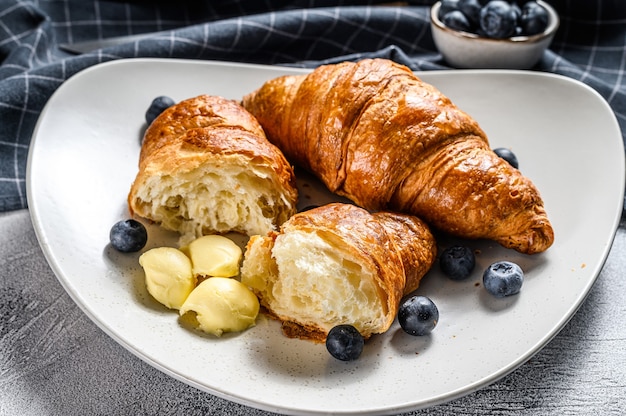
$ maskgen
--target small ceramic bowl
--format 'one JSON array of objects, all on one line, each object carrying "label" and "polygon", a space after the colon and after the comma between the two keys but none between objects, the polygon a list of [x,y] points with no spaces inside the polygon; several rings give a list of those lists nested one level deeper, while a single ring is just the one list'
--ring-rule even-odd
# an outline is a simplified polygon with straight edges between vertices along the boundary
[{"label": "small ceramic bowl", "polygon": [[505,39],[496,39],[481,37],[475,34],[455,30],[445,26],[438,17],[440,1],[433,5],[431,9],[431,27],[434,43],[448,64],[456,68],[513,69],[528,69],[534,66],[541,58],[544,52],[551,42],[559,25],[559,17],[555,10],[547,3],[537,0],[537,2],[547,10],[549,17],[548,25],[544,32],[536,35],[528,36],[518,36]]}]

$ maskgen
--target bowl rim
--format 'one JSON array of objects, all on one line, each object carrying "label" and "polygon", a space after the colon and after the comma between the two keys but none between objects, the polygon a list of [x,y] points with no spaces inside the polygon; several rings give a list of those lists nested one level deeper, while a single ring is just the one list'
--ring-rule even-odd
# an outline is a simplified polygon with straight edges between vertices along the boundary
[{"label": "bowl rim", "polygon": [[558,28],[560,23],[558,14],[552,6],[541,0],[534,0],[548,11],[549,19],[548,25],[542,33],[529,36],[516,36],[508,38],[492,38],[481,36],[477,34],[453,29],[447,26],[439,19],[438,14],[441,5],[441,1],[437,1],[431,8],[430,13],[430,18],[432,25],[439,29],[456,37],[468,39],[477,39],[488,42],[517,44],[522,43],[537,43],[554,34]]}]

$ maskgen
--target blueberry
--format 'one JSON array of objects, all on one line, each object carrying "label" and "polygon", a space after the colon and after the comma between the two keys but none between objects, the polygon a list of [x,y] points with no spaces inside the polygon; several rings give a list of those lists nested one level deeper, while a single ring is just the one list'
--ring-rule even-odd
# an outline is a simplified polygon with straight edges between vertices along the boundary
[{"label": "blueberry", "polygon": [[447,248],[442,252],[439,261],[442,272],[453,280],[462,280],[468,278],[475,266],[475,257],[473,251],[467,246],[456,245]]},{"label": "blueberry", "polygon": [[159,96],[154,99],[151,103],[145,114],[145,119],[148,125],[149,125],[166,109],[170,107],[176,103],[172,98],[165,96]]},{"label": "blueberry", "polygon": [[364,347],[364,339],[357,329],[354,326],[345,324],[334,326],[328,333],[325,344],[328,351],[334,358],[344,361],[352,361],[358,359],[361,354]]},{"label": "blueberry", "polygon": [[401,303],[398,313],[398,320],[401,327],[405,332],[411,335],[418,336],[427,335],[434,329],[438,322],[439,318],[439,312],[436,306],[431,299],[425,296],[415,295],[408,298]]},{"label": "blueberry", "polygon": [[501,39],[510,37],[515,33],[515,29],[517,22],[517,17],[514,9],[508,1],[500,0],[493,0],[484,6],[480,12],[480,27],[488,37]]},{"label": "blueberry", "polygon": [[440,6],[438,13],[438,16],[440,20],[442,20],[444,15],[452,11],[458,10],[458,8],[459,0],[442,0]]},{"label": "blueberry", "polygon": [[517,169],[519,169],[519,164],[518,160],[516,156],[510,149],[506,148],[496,148],[492,150],[498,155],[498,156],[506,161],[513,167]]},{"label": "blueberry", "polygon": [[473,27],[478,27],[480,23],[480,13],[483,6],[481,4],[479,0],[459,0],[458,9],[463,12],[463,13]]},{"label": "blueberry", "polygon": [[486,269],[483,275],[483,283],[486,290],[494,296],[500,298],[516,294],[520,291],[523,283],[524,275],[522,269],[515,263],[507,261],[500,261],[492,264]]},{"label": "blueberry", "polygon": [[520,25],[523,35],[533,35],[541,33],[547,28],[549,20],[549,16],[545,8],[534,1],[529,1],[523,6],[520,18]]},{"label": "blueberry", "polygon": [[[511,3],[511,6],[515,14],[516,22],[517,23],[519,23],[519,19],[521,18],[522,10],[521,12],[521,7],[516,3]],[[518,28],[517,24],[516,26],[516,30]]]},{"label": "blueberry", "polygon": [[462,31],[467,32],[471,32],[472,28],[468,20],[464,14],[460,11],[456,10],[457,11],[452,11],[443,16],[442,21],[444,25],[454,30]]},{"label": "blueberry", "polygon": [[117,222],[111,229],[109,237],[112,246],[117,250],[123,252],[135,252],[140,250],[147,244],[147,231],[143,224],[133,219],[128,219]]}]

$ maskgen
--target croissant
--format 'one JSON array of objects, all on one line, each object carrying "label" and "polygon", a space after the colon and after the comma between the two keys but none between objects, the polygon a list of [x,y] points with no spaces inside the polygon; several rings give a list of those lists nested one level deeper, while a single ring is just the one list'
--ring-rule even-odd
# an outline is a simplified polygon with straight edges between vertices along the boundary
[{"label": "croissant", "polygon": [[389,212],[370,213],[366,210],[351,204],[333,203],[296,214],[283,224],[278,232],[274,231],[264,236],[252,236],[247,244],[241,271],[241,281],[253,290],[266,310],[281,321],[284,335],[322,342],[334,325],[352,324],[366,339],[373,334],[385,332],[393,322],[402,296],[416,290],[421,279],[431,267],[436,255],[436,243],[427,225],[417,217]]},{"label": "croissant", "polygon": [[539,192],[532,182],[491,150],[487,137],[476,121],[459,109],[436,88],[420,80],[409,68],[384,59],[367,59],[354,63],[350,62],[321,66],[308,75],[285,76],[270,80],[255,91],[243,97],[242,105],[259,120],[271,142],[277,145],[291,162],[311,171],[334,193],[347,197],[357,204],[370,210],[392,210],[413,214],[425,220],[431,227],[465,238],[484,238],[494,240],[506,247],[530,254],[545,251],[553,244],[554,234]]},{"label": "croissant", "polygon": [[276,228],[295,213],[298,196],[293,168],[278,148],[269,142],[257,120],[237,102],[216,96],[204,95],[185,100],[167,109],[152,122],[145,132],[139,159],[139,169],[128,196],[128,204],[131,212],[160,224],[163,228],[180,232],[182,245],[201,235],[234,231],[250,235],[263,234]]}]

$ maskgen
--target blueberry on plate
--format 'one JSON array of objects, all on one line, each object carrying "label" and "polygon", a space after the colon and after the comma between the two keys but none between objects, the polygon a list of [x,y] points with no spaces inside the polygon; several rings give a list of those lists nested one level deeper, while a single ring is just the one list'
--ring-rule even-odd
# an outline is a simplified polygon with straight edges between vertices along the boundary
[{"label": "blueberry on plate", "polygon": [[401,327],[406,333],[415,336],[421,336],[429,334],[434,329],[438,322],[439,318],[439,313],[438,309],[432,300],[425,296],[415,295],[408,298],[401,303],[398,312],[398,320]]},{"label": "blueberry on plate", "polygon": [[357,329],[354,326],[345,324],[334,326],[329,332],[325,342],[328,352],[335,358],[342,361],[352,361],[358,359],[362,352],[364,347],[364,339]]},{"label": "blueberry on plate", "polygon": [[167,96],[158,96],[152,101],[145,114],[145,119],[147,124],[149,125],[166,109],[170,107],[175,104],[175,101],[171,98]]},{"label": "blueberry on plate", "polygon": [[147,230],[143,224],[133,219],[128,219],[117,222],[111,229],[109,237],[111,245],[117,250],[121,252],[135,252],[140,250],[147,244]]},{"label": "blueberry on plate", "polygon": [[492,150],[498,155],[498,156],[506,161],[513,167],[517,169],[519,169],[519,164],[518,160],[516,156],[510,149],[506,148],[496,148]]},{"label": "blueberry on plate", "polygon": [[508,296],[514,295],[520,292],[524,278],[524,274],[520,266],[515,263],[507,261],[499,261],[490,265],[483,274],[483,284],[486,290],[495,297],[502,298]]},{"label": "blueberry on plate", "polygon": [[520,19],[520,25],[523,35],[533,35],[541,33],[547,28],[549,21],[549,16],[546,9],[534,1],[528,1],[522,8]]},{"label": "blueberry on plate", "polygon": [[462,280],[469,277],[475,266],[475,256],[473,251],[468,246],[456,245],[447,248],[442,251],[439,261],[441,271],[450,278],[454,280]]},{"label": "blueberry on plate", "polygon": [[510,37],[514,34],[517,23],[517,16],[515,10],[511,4],[503,0],[493,0],[485,5],[480,11],[480,27],[487,37],[501,39]]}]

